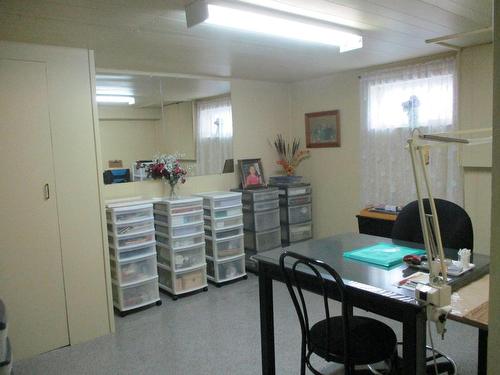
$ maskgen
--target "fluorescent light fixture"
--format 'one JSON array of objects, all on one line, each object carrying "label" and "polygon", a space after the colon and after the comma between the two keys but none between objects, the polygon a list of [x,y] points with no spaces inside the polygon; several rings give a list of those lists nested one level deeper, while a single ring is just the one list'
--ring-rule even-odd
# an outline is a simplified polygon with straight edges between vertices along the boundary
[{"label": "fluorescent light fixture", "polygon": [[96,99],[98,103],[105,103],[122,104],[126,104],[131,105],[135,104],[135,98],[132,96],[128,96],[106,95],[98,95],[97,94]]},{"label": "fluorescent light fixture", "polygon": [[267,9],[260,12],[254,8],[250,9],[234,8],[221,5],[207,4],[203,2],[199,2],[187,7],[186,10],[186,16],[189,27],[202,22],[209,24],[257,33],[284,38],[336,46],[340,47],[340,52],[344,52],[355,49],[362,48],[362,36],[350,32],[337,30],[315,20],[308,21],[304,17],[299,19],[281,12],[274,12],[270,13]]}]

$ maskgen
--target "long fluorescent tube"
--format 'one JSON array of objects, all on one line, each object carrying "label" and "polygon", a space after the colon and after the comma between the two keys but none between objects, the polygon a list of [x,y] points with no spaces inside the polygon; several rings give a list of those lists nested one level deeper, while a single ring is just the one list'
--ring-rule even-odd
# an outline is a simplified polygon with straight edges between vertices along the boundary
[{"label": "long fluorescent tube", "polygon": [[135,104],[135,98],[132,96],[123,96],[103,95],[98,95],[97,94],[96,99],[98,103],[105,103],[126,104],[131,105]]},{"label": "long fluorescent tube", "polygon": [[208,16],[205,20],[206,23],[221,26],[279,37],[323,44],[338,46],[341,52],[362,48],[362,36],[349,32],[336,30],[332,28],[285,18],[285,16],[278,16],[263,14],[253,11],[233,8],[211,4],[208,4]]}]

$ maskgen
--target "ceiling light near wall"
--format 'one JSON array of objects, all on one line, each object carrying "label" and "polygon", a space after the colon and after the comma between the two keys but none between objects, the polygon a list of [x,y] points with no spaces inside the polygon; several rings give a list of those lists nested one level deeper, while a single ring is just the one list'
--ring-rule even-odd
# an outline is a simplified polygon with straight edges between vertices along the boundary
[{"label": "ceiling light near wall", "polygon": [[209,4],[203,0],[197,0],[186,7],[187,26],[191,27],[203,22],[209,24],[262,34],[278,37],[322,44],[338,46],[341,52],[362,48],[362,36],[346,31],[334,28],[316,20],[299,17],[286,13],[270,10],[266,8],[250,7],[249,8],[230,6],[223,4]]},{"label": "ceiling light near wall", "polygon": [[123,104],[134,105],[135,103],[135,99],[133,96],[129,96],[107,95],[98,95],[97,94],[96,99],[98,103],[119,104]]}]

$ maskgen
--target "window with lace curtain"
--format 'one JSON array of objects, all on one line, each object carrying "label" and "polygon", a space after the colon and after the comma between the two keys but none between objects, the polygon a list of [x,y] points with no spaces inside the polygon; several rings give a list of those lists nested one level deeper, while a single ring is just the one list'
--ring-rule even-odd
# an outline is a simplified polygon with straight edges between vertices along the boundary
[{"label": "window with lace curtain", "polygon": [[[457,84],[456,62],[454,57],[441,59],[397,68],[369,72],[361,78],[361,157],[362,205],[387,204],[403,205],[417,198],[408,150],[404,147],[412,129],[417,128],[426,133],[439,133],[457,130],[456,112]],[[434,197],[453,201],[459,204],[463,201],[462,178],[458,162],[458,151],[455,145],[431,149],[429,169]]]},{"label": "window with lace curtain", "polygon": [[229,96],[220,97],[200,100],[196,101],[196,116],[197,172],[198,175],[213,174],[218,174],[222,173],[225,160],[233,158],[232,138],[233,134],[232,117],[231,101]]}]

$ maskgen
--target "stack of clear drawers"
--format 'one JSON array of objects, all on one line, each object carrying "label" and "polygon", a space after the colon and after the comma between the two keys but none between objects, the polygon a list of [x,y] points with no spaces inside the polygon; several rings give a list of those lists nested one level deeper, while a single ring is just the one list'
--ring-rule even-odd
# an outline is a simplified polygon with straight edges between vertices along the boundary
[{"label": "stack of clear drawers", "polygon": [[123,204],[109,205],[106,212],[107,218],[108,239],[110,256],[110,267],[112,279],[113,304],[120,312],[122,316],[134,309],[155,303],[160,306],[161,302],[159,298],[153,215],[153,208],[152,203],[138,205],[130,204]]},{"label": "stack of clear drawers", "polygon": [[293,243],[307,240],[312,238],[312,218],[311,189],[310,184],[300,183],[302,184],[284,185],[275,185],[279,190],[281,229],[282,246],[287,246]]},{"label": "stack of clear drawers", "polygon": [[187,197],[172,199],[163,199],[154,203],[154,213],[159,284],[160,288],[172,295],[174,301],[180,295],[202,289],[207,290],[203,211],[202,198],[196,197]]},{"label": "stack of clear drawers", "polygon": [[6,336],[8,335],[7,318],[5,306],[0,298],[0,375],[10,375],[12,371],[12,357],[13,359],[9,338]]},{"label": "stack of clear drawers", "polygon": [[235,192],[211,192],[198,194],[203,200],[206,247],[207,275],[208,279],[219,286],[223,283],[241,278],[246,278],[244,249],[243,240],[243,220],[241,198],[241,193]]},{"label": "stack of clear drawers", "polygon": [[257,264],[251,257],[259,252],[281,247],[280,209],[279,208],[279,192],[277,188],[264,188],[252,190],[241,190],[243,203],[244,239],[246,258],[246,268],[252,271],[257,271]]}]

